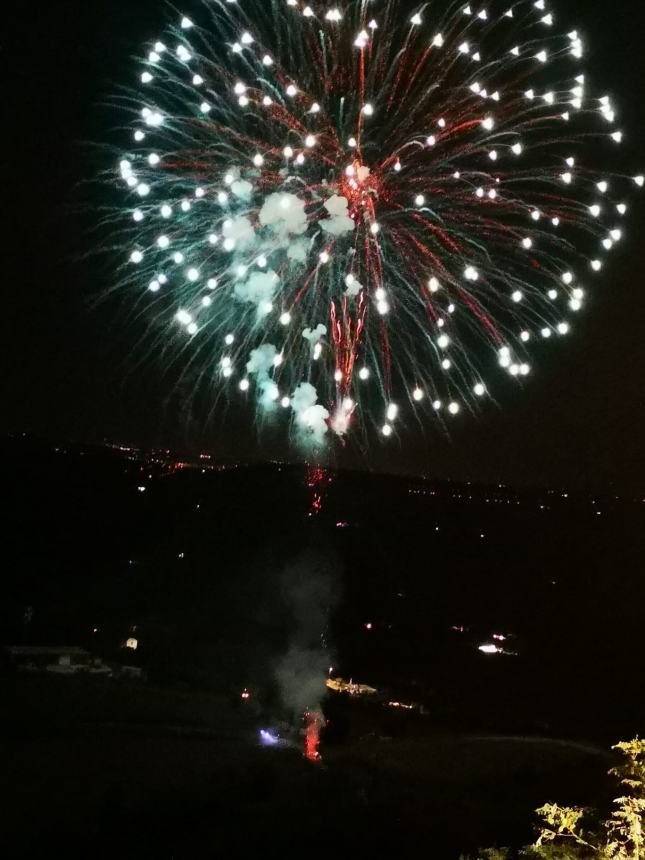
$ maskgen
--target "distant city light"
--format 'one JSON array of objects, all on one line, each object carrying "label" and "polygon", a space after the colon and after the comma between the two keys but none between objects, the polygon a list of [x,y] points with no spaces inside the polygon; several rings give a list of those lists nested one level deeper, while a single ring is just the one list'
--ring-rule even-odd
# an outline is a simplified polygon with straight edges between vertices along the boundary
[{"label": "distant city light", "polygon": [[501,649],[496,645],[492,643],[486,643],[479,646],[478,650],[485,654],[493,654],[500,653]]}]

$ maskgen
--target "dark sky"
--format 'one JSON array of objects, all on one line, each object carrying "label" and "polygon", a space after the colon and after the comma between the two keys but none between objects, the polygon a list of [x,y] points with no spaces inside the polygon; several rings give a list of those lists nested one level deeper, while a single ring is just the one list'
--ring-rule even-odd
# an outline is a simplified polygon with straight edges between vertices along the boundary
[{"label": "dark sky", "polygon": [[[212,450],[223,455],[258,458],[285,453],[274,436],[257,442],[249,414],[218,406],[214,420],[191,416],[186,408],[188,393],[174,385],[158,362],[141,363],[133,343],[141,333],[122,299],[95,300],[110,291],[112,269],[109,255],[87,257],[97,244],[91,232],[104,191],[90,183],[100,166],[111,163],[109,154],[91,145],[108,139],[113,117],[104,101],[133,71],[130,59],[147,39],[158,37],[164,23],[165,5],[157,0],[50,0],[46,3],[17,3],[4,11],[0,46],[3,69],[3,140],[6,145],[3,218],[3,371],[0,377],[3,430],[33,432],[48,437],[82,440],[112,439]],[[644,421],[645,344],[642,333],[645,314],[645,197],[634,199],[626,238],[577,322],[575,336],[557,345],[539,364],[523,392],[511,387],[479,418],[464,416],[454,423],[450,440],[433,431],[422,437],[412,428],[387,446],[374,441],[366,453],[344,452],[338,461],[367,468],[401,470],[447,477],[562,486],[613,487],[618,491],[645,492]],[[550,5],[568,25],[578,27],[590,48],[587,69],[591,83],[616,97],[621,125],[628,133],[624,170],[645,169],[645,4],[640,0],[561,0]]]}]

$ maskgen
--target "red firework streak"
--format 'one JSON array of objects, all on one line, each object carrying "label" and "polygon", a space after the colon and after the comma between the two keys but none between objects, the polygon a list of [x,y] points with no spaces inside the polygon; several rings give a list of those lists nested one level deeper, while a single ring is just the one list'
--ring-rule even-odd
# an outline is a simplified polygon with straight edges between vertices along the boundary
[{"label": "red firework streak", "polygon": [[[366,277],[371,289],[375,292],[382,284],[382,263],[379,245],[375,235],[369,229],[377,223],[376,208],[379,198],[384,191],[384,186],[380,172],[370,172],[358,157],[346,170],[337,187],[337,192],[349,202],[348,210],[351,218],[367,228],[362,239],[358,230],[356,242],[361,242],[365,270],[361,277]],[[362,338],[367,310],[366,294],[363,290],[354,304],[346,296],[338,302],[332,301],[330,305],[330,319],[335,358],[337,388],[340,400],[348,396],[351,386],[355,363]],[[386,361],[385,375],[386,387],[389,383]],[[348,421],[353,411],[353,407],[345,414]],[[387,347],[384,342],[384,351],[387,356]]]},{"label": "red firework streak", "polygon": [[312,490],[312,495],[308,513],[308,517],[313,517],[319,514],[322,510],[324,494],[324,485],[332,483],[333,477],[328,471],[317,466],[310,465],[307,469],[305,479],[307,487]]},{"label": "red firework streak", "polygon": [[325,719],[321,712],[307,709],[304,713],[303,717],[304,727],[304,755],[309,761],[318,762],[322,759],[319,751],[320,739],[320,733],[326,724]]}]

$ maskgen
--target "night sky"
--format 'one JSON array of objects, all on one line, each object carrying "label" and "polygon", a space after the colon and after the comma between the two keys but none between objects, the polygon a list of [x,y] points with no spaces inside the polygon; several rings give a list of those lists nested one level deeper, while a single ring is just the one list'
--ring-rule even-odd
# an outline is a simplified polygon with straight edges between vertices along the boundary
[{"label": "night sky", "polygon": [[[115,261],[108,251],[96,255],[98,207],[106,204],[106,190],[93,181],[99,170],[117,162],[102,144],[114,140],[114,115],[107,103],[116,86],[132,79],[136,67],[131,59],[146,40],[157,38],[163,28],[166,6],[158,0],[52,0],[46,3],[21,3],[4,10],[0,48],[3,70],[4,205],[3,229],[4,357],[1,379],[2,431],[31,432],[48,438],[87,441],[109,440],[210,451],[227,458],[252,459],[289,455],[278,433],[266,433],[258,442],[250,413],[218,403],[208,420],[208,404],[189,409],[190,395],[154,359],[142,362],[143,352],[135,345],[144,332],[132,313],[134,300],[110,292]],[[538,362],[523,392],[510,385],[477,419],[464,414],[451,424],[451,439],[432,429],[422,436],[412,423],[393,443],[372,442],[368,450],[339,452],[338,463],[479,481],[500,480],[506,483],[610,488],[620,493],[645,491],[644,421],[645,344],[642,335],[645,316],[645,197],[633,196],[625,243],[615,252],[576,323],[574,336],[554,344]],[[620,126],[627,132],[622,170],[645,172],[645,8],[642,0],[560,0],[551,4],[565,30],[578,27],[588,46],[587,75],[592,87],[615,96]],[[196,4],[187,2],[181,10],[189,12]]]}]

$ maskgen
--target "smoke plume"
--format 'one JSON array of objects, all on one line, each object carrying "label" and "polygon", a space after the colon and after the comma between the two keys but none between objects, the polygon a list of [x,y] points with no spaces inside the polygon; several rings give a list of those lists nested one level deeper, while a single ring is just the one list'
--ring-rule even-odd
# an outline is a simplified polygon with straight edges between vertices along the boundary
[{"label": "smoke plume", "polygon": [[292,618],[292,632],[287,649],[277,664],[275,673],[284,705],[297,716],[306,710],[320,710],[320,704],[325,692],[325,682],[328,675],[330,657],[326,637],[329,615],[338,598],[337,566],[322,555],[307,552],[286,568],[281,579],[282,596]]}]

